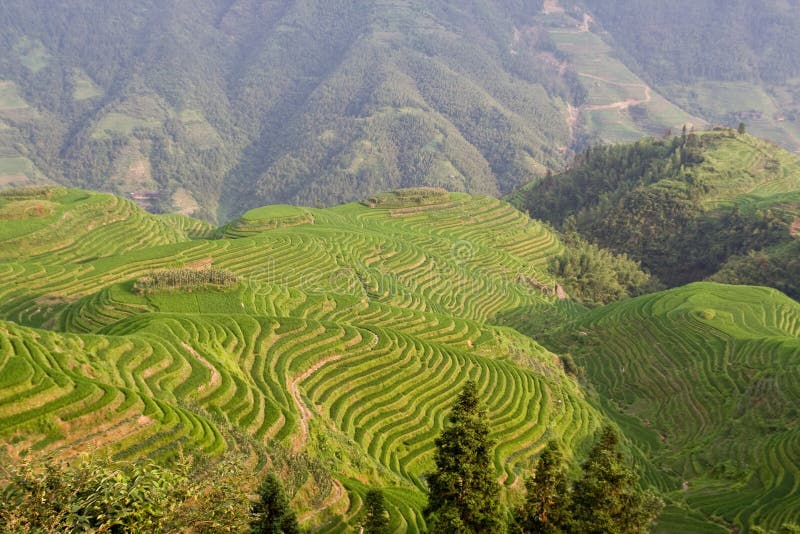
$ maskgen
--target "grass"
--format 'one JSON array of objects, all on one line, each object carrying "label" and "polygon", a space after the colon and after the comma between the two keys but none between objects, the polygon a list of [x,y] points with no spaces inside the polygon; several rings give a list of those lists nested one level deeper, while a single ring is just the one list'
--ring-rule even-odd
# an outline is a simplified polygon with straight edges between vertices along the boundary
[{"label": "grass", "polygon": [[94,83],[89,76],[77,68],[74,74],[73,80],[74,86],[73,95],[73,99],[79,101],[100,97],[104,94],[103,90]]},{"label": "grass", "polygon": [[[557,48],[568,57],[568,67],[579,75],[582,85],[587,89],[586,109],[581,112],[582,127],[588,135],[597,136],[601,142],[632,142],[646,135],[662,135],[667,128],[675,130],[686,124],[693,124],[699,127],[707,126],[704,121],[693,116],[652,90],[647,100],[646,83],[614,56],[613,49],[596,34],[589,32],[579,32],[573,29],[552,28],[549,33]],[[642,111],[634,115],[627,109],[592,109],[591,106],[605,106],[625,101],[637,101]]]},{"label": "grass", "polygon": [[[551,347],[572,352],[620,425],[667,477],[661,480],[667,496],[677,504],[700,513],[704,518],[719,517],[723,525],[747,529],[756,525],[771,529],[800,520],[800,492],[796,483],[800,473],[791,458],[800,456],[800,413],[797,409],[800,343],[800,305],[772,289],[694,284],[683,288],[646,296],[596,310],[569,325],[553,338]],[[672,512],[662,517],[659,524],[666,531],[703,531],[704,527],[686,528],[686,516]]]},{"label": "grass", "polygon": [[98,123],[92,135],[96,138],[103,138],[107,136],[107,132],[112,132],[127,135],[131,134],[135,129],[142,128],[155,128],[160,127],[161,121],[154,118],[140,118],[117,112],[110,112],[104,116]]},{"label": "grass", "polygon": [[44,46],[42,42],[37,39],[32,39],[24,37],[17,42],[14,48],[24,66],[35,74],[47,66],[50,60],[50,55]]},{"label": "grass", "polygon": [[[746,123],[750,132],[760,137],[770,139],[792,150],[800,149],[800,127],[793,121],[781,120],[782,112],[771,95],[761,86],[746,82],[700,82],[692,85],[666,86],[665,90],[674,101],[686,109],[691,109],[719,123],[736,127],[740,120]],[[761,114],[760,118],[747,115],[743,116],[738,114],[754,112]]]},{"label": "grass", "polygon": [[[564,375],[556,357],[526,337],[488,321],[522,307],[549,306],[553,299],[523,282],[523,276],[553,283],[543,266],[562,246],[550,231],[499,200],[430,190],[403,191],[385,196],[372,208],[359,203],[324,209],[274,206],[253,210],[221,231],[184,216],[152,216],[118,197],[72,190],[44,189],[0,197],[2,213],[9,213],[0,233],[3,245],[0,317],[0,372],[16,396],[0,398],[0,440],[9,442],[31,434],[21,443],[70,456],[90,447],[118,458],[167,457],[179,447],[215,452],[233,445],[231,429],[253,448],[277,441],[291,449],[298,447],[329,465],[332,473],[390,488],[391,523],[401,530],[422,531],[422,474],[432,466],[433,442],[461,385],[469,376],[479,381],[495,424],[495,468],[506,486],[516,485],[535,457],[543,441],[557,432],[565,443],[580,449],[602,416],[583,399],[578,385]],[[208,287],[136,294],[133,281],[156,271],[202,268],[232,272],[240,282],[222,292]],[[309,523],[316,526],[336,515],[338,528],[358,520],[359,508],[319,513]],[[354,501],[362,487],[346,482]],[[313,420],[308,425],[298,402],[305,404]],[[305,377],[305,373],[319,362],[324,364]],[[301,499],[300,508],[314,505]]]}]

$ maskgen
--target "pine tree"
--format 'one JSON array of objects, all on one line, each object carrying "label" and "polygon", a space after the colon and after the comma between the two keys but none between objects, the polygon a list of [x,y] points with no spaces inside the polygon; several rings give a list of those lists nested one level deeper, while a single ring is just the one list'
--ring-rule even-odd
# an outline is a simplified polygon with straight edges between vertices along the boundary
[{"label": "pine tree", "polygon": [[563,532],[567,529],[569,521],[570,495],[562,456],[555,443],[550,441],[537,461],[533,476],[526,481],[526,499],[524,505],[515,512],[513,532],[524,533],[540,533],[547,534]]},{"label": "pine tree", "polygon": [[255,518],[252,524],[253,532],[259,534],[298,534],[300,531],[296,516],[289,506],[289,500],[279,479],[273,473],[269,473],[263,482],[259,490],[259,499],[253,506],[252,512]]},{"label": "pine tree", "polygon": [[631,469],[626,466],[622,456],[618,449],[619,441],[616,432],[609,426],[602,430],[600,437],[582,467],[583,471],[582,477],[575,483],[572,497],[573,530],[577,532],[635,534],[647,532],[648,527],[658,515],[664,503],[652,492],[643,492],[637,487],[638,479]]},{"label": "pine tree", "polygon": [[379,490],[372,489],[368,491],[365,497],[366,518],[364,525],[364,534],[384,534],[388,532],[389,521],[385,507],[383,493]]},{"label": "pine tree", "polygon": [[498,499],[499,486],[495,479],[490,460],[490,451],[493,444],[488,437],[489,431],[484,412],[480,407],[476,383],[470,379],[466,384],[449,417],[449,425],[435,441],[436,448],[435,457],[436,471],[428,477],[429,493],[428,504],[425,510],[431,532],[497,532],[502,530]]}]

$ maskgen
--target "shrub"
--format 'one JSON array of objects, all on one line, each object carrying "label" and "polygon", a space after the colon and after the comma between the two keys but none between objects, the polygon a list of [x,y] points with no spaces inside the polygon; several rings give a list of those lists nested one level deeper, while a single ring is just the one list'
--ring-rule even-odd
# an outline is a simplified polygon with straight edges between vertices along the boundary
[{"label": "shrub", "polygon": [[179,269],[169,269],[156,271],[135,281],[133,287],[133,291],[138,294],[146,294],[160,291],[187,290],[202,288],[230,288],[238,282],[238,278],[231,272],[224,270],[210,268],[201,270]]}]

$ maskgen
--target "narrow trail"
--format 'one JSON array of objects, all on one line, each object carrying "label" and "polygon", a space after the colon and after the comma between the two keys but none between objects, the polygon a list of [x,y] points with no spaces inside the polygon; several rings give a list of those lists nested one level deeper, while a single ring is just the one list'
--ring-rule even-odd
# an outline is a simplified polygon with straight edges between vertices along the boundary
[{"label": "narrow trail", "polygon": [[308,437],[308,429],[309,421],[313,415],[313,411],[303,400],[299,388],[299,384],[321,368],[327,364],[340,359],[342,355],[333,355],[318,362],[301,374],[289,380],[287,384],[290,393],[300,413],[300,428],[298,433],[293,437],[291,450],[296,453],[300,451],[306,444]]},{"label": "narrow trail", "polygon": [[797,217],[792,223],[790,227],[790,234],[791,236],[796,238],[800,238],[800,217]]},{"label": "narrow trail", "polygon": [[645,99],[629,99],[608,104],[596,105],[587,105],[580,108],[583,111],[610,110],[618,110],[620,111],[625,110],[633,106],[649,103],[652,99],[651,90],[649,86],[643,85],[639,85],[645,89]]},{"label": "narrow trail", "polygon": [[182,346],[204,365],[209,371],[211,376],[210,381],[199,388],[199,392],[204,392],[209,386],[213,390],[217,389],[221,384],[222,380],[219,371],[207,360],[198,353],[192,346],[183,341]]},{"label": "narrow trail", "polygon": [[559,4],[558,0],[544,0],[542,9],[542,13],[546,15],[550,14],[559,13],[564,13],[565,11],[563,7]]},{"label": "narrow trail", "polygon": [[336,479],[332,479],[332,486],[331,491],[327,497],[315,508],[304,513],[298,517],[298,521],[302,523],[325,510],[331,507],[347,495],[345,490],[341,483]]}]

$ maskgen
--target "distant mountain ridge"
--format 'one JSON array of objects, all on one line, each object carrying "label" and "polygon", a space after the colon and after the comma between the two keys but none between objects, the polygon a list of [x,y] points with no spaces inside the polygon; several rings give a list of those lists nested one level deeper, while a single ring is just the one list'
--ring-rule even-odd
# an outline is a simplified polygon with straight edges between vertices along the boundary
[{"label": "distant mountain ridge", "polygon": [[[604,2],[473,0],[466,2],[403,0],[368,2],[364,0],[209,0],[165,2],[124,0],[58,3],[41,0],[8,0],[0,9],[0,185],[51,182],[124,194],[139,193],[152,210],[191,213],[208,220],[223,221],[262,204],[337,204],[383,190],[416,185],[442,186],[452,190],[497,195],[567,164],[577,150],[598,142],[632,141],[689,123],[701,128],[712,122],[747,121],[753,131],[793,148],[800,145],[800,131],[795,128],[792,79],[761,82],[756,74],[684,81],[677,75],[655,77],[653,67],[635,56],[637,32],[625,33],[632,23]],[[652,8],[648,24],[672,28],[674,10]],[[697,57],[698,43],[687,41],[685,48]],[[784,11],[765,2],[763,13]],[[721,27],[723,37],[739,26]]]}]

